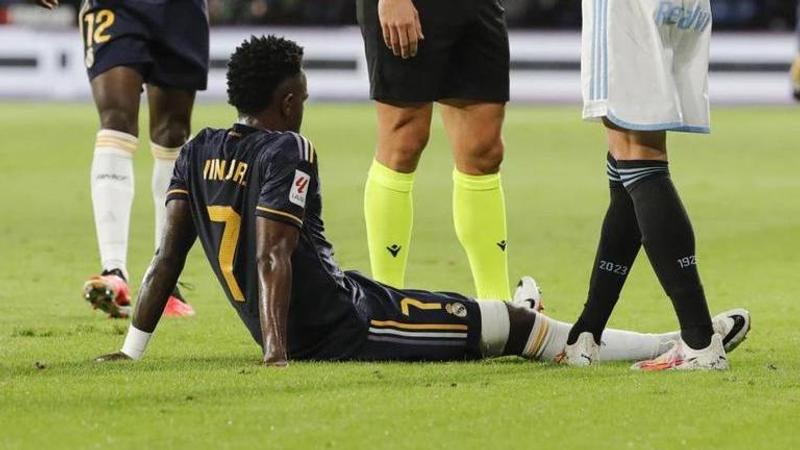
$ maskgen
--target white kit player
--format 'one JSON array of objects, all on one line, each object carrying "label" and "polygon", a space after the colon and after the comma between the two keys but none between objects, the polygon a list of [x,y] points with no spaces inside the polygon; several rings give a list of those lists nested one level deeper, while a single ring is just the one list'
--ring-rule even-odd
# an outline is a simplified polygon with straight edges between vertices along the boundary
[{"label": "white kit player", "polygon": [[582,70],[582,89],[584,101],[584,118],[594,120],[605,119],[620,129],[638,131],[680,131],[706,133],[710,132],[710,121],[708,91],[708,62],[712,20],[709,0],[691,1],[624,0],[583,0]]},{"label": "white kit player", "polygon": [[[706,133],[710,131],[708,88],[708,65],[712,18],[710,0],[583,0],[582,81],[585,119],[602,121],[607,131],[609,155],[606,169],[610,182],[610,202],[603,224],[596,257],[592,269],[588,298],[582,313],[571,330],[561,361],[573,365],[589,365],[596,359],[601,337],[638,252],[643,247],[666,293],[670,297],[681,326],[681,336],[668,351],[654,360],[640,362],[633,367],[642,370],[686,369],[727,369],[728,365],[725,349],[726,338],[714,331],[698,269],[692,225],[669,175],[666,139],[667,131]],[[743,331],[750,327],[749,312],[741,309],[730,317]]]}]

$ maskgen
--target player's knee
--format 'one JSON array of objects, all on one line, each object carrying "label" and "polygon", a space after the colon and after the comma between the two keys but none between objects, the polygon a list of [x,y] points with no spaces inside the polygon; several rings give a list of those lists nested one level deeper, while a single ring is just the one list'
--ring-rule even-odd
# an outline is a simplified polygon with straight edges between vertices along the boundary
[{"label": "player's knee", "polygon": [[190,132],[190,126],[187,121],[179,120],[168,120],[159,122],[151,125],[150,130],[150,134],[152,142],[165,147],[172,148],[182,146],[188,140]]},{"label": "player's knee", "polygon": [[616,160],[666,160],[666,133],[662,131],[654,131],[646,132],[627,130],[620,128],[606,120],[605,125],[606,123],[609,151]]},{"label": "player's knee", "polygon": [[110,108],[100,111],[100,116],[101,128],[118,131],[136,136],[138,133],[138,116],[136,112],[129,111],[123,108]]},{"label": "player's knee", "polygon": [[504,146],[502,140],[498,138],[486,143],[475,142],[470,148],[457,150],[456,161],[457,168],[462,172],[471,175],[484,175],[493,174],[499,172],[504,156]]},{"label": "player's knee", "polygon": [[666,151],[659,148],[635,145],[627,145],[629,146],[613,147],[610,152],[616,161],[635,161],[646,160],[667,161],[667,155]]},{"label": "player's knee", "polygon": [[429,128],[424,129],[406,130],[399,130],[378,143],[377,158],[381,163],[393,170],[407,173],[415,171],[425,147],[429,139]]}]

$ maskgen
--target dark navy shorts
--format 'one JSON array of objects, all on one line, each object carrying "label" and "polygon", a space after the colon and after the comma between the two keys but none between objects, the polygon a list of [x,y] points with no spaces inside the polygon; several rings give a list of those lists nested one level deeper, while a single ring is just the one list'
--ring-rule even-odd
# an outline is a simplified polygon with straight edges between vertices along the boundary
[{"label": "dark navy shorts", "polygon": [[[323,313],[316,309],[297,310],[290,307],[289,333],[288,342],[290,359],[305,360],[372,361],[460,361],[480,359],[481,314],[477,301],[460,294],[414,290],[399,290],[372,280],[357,272],[347,271],[345,277],[345,283],[353,288],[350,292],[354,294],[351,312],[340,318],[338,322],[303,329],[298,323],[313,323],[313,319],[293,319],[293,315],[309,315],[317,318]],[[258,313],[237,308],[241,319],[258,345],[263,345]],[[319,335],[319,342],[298,345],[297,336]]]},{"label": "dark navy shorts", "polygon": [[358,306],[370,322],[365,344],[351,358],[358,360],[443,361],[480,359],[481,316],[477,301],[460,294],[414,290],[399,290],[373,281],[355,272],[346,272],[348,277],[362,287],[365,295],[358,301]]},{"label": "dark navy shorts", "polygon": [[79,17],[81,34],[84,45],[84,56],[89,78],[93,78],[116,66],[129,66],[140,72],[146,83],[169,88],[176,88],[194,91],[206,89],[209,63],[209,26],[205,0],[85,0],[81,8]]}]

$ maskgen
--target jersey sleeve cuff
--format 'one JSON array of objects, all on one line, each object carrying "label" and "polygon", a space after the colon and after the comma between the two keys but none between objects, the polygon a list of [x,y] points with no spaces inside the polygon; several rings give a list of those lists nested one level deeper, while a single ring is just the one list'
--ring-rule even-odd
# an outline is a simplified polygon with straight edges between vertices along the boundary
[{"label": "jersey sleeve cuff", "polygon": [[183,200],[189,200],[189,194],[188,190],[182,189],[170,189],[167,193],[166,203],[172,200],[182,199]]},{"label": "jersey sleeve cuff", "polygon": [[256,206],[256,215],[281,222],[283,222],[301,228],[303,224],[303,220],[294,214],[262,206]]}]

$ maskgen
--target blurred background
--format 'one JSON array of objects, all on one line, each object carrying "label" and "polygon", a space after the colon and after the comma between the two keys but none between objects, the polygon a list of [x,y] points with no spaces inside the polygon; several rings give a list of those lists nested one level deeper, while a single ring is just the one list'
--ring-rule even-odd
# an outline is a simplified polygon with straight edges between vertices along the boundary
[{"label": "blurred background", "polygon": [[[260,25],[325,26],[346,26],[355,24],[355,0],[208,0],[210,23],[215,26]],[[716,30],[743,30],[785,31],[793,28],[796,18],[796,0],[712,0]],[[578,29],[580,25],[580,0],[506,0],[508,24],[514,28],[564,29]],[[5,23],[13,22],[15,6],[27,4],[22,0],[0,0],[0,22]],[[78,23],[76,14],[80,0],[61,0],[62,7],[70,12],[69,17],[73,24]]]},{"label": "blurred background", "polygon": [[[224,70],[227,56],[237,43],[250,34],[277,33],[294,39],[305,46],[312,94],[316,100],[366,100],[368,96],[366,72],[361,41],[355,18],[355,0],[208,0],[209,19],[212,26],[210,87],[199,100],[224,100]],[[798,38],[795,33],[798,5],[797,0],[711,0],[715,33],[712,44],[711,79],[712,100],[721,103],[764,104],[787,103],[791,100],[787,71],[797,52]],[[76,100],[89,98],[77,25],[78,0],[63,0],[57,11],[46,11],[22,0],[0,0],[0,98],[32,98]],[[566,103],[579,101],[580,0],[506,0],[507,19],[511,30],[512,64],[512,97],[513,101]]]}]

